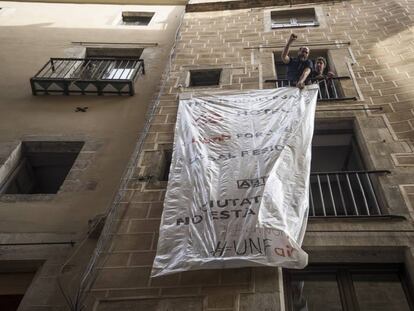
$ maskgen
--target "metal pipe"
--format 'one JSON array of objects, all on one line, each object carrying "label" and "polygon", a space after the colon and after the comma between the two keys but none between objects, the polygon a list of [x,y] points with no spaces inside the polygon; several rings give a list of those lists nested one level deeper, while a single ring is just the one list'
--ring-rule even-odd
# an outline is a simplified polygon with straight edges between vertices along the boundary
[{"label": "metal pipe", "polygon": [[365,173],[366,178],[368,182],[368,183],[375,206],[378,213],[380,215],[382,214],[380,209],[379,206],[374,190],[369,176],[368,173]]},{"label": "metal pipe", "polygon": [[345,215],[349,215],[348,214],[346,207],[345,200],[343,195],[342,186],[339,179],[338,174],[335,174],[338,185],[339,190],[342,204],[344,211]]},{"label": "metal pipe", "polygon": [[316,175],[320,174],[321,175],[328,174],[333,175],[337,174],[342,175],[358,173],[370,173],[368,174],[376,173],[380,174],[381,173],[385,173],[389,174],[392,172],[388,170],[356,170],[354,171],[341,171],[323,172],[311,172],[310,175]]},{"label": "metal pipe", "polygon": [[317,176],[317,178],[318,186],[321,200],[322,206],[322,208],[324,216],[326,216],[326,212],[324,200],[323,193],[321,185],[320,178],[319,174],[315,176]]},{"label": "metal pipe", "polygon": [[39,245],[70,245],[72,246],[77,243],[73,241],[67,241],[65,242],[35,242],[17,243],[0,243],[0,246],[22,246]]},{"label": "metal pipe", "polygon": [[358,182],[359,186],[360,187],[364,202],[364,203],[367,213],[368,217],[370,214],[369,209],[368,202],[365,195],[365,191],[363,187],[358,173],[355,174],[355,175]]},{"label": "metal pipe", "polygon": [[328,185],[328,189],[330,194],[332,204],[335,216],[337,216],[337,212],[336,208],[333,194],[330,181],[328,173],[326,176]]},{"label": "metal pipe", "polygon": [[347,182],[350,192],[351,197],[354,207],[356,215],[359,215],[358,207],[357,206],[353,192],[349,177],[349,174],[345,174]]},{"label": "metal pipe", "polygon": [[[347,42],[338,42],[314,43],[304,43],[300,45],[292,45],[289,47],[293,48],[295,47],[310,46],[320,46],[345,45],[349,45],[352,43],[349,41],[345,41]],[[245,47],[244,49],[257,49],[276,48],[283,48],[286,46],[284,45],[270,45],[268,46],[249,47]]]},{"label": "metal pipe", "polygon": [[313,216],[316,216],[314,202],[313,198],[312,191],[311,183],[309,183],[309,188],[310,198],[311,208],[313,212]]}]

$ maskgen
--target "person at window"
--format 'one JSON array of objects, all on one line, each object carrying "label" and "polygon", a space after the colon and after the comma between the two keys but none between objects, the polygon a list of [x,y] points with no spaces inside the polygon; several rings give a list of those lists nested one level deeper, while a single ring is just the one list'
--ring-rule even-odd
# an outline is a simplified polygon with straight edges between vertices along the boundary
[{"label": "person at window", "polygon": [[323,57],[318,57],[315,62],[315,65],[311,74],[311,78],[316,80],[331,79],[336,75],[331,71],[327,71],[329,72],[325,73],[327,68],[327,62],[325,58]]},{"label": "person at window", "polygon": [[328,99],[334,97],[333,84],[332,78],[336,75],[331,71],[327,71],[327,60],[323,57],[318,57],[315,62],[315,66],[311,74],[311,78],[312,82],[320,84],[319,85],[320,96],[325,99]]},{"label": "person at window", "polygon": [[289,80],[289,84],[295,84],[298,88],[302,89],[304,87],[307,80],[313,68],[313,63],[308,58],[310,51],[308,47],[304,46],[300,47],[298,52],[298,56],[292,58],[288,56],[289,52],[290,46],[297,38],[296,34],[291,34],[291,35],[283,51],[281,56],[283,63],[287,65],[287,79]]}]

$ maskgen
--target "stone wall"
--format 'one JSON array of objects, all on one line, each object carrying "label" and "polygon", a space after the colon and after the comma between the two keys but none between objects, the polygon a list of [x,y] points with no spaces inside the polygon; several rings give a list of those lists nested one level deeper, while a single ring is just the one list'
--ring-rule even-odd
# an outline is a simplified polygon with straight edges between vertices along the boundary
[{"label": "stone wall", "polygon": [[314,7],[321,22],[320,27],[276,30],[270,30],[270,11],[291,7],[271,7],[224,11],[186,13],[179,34],[171,69],[167,74],[165,86],[156,106],[144,147],[135,169],[135,177],[130,180],[121,203],[117,226],[113,231],[112,242],[102,258],[92,293],[95,310],[141,309],[156,310],[284,310],[281,270],[273,268],[252,268],[186,272],[160,278],[148,278],[155,253],[166,183],[159,185],[159,189],[142,180],[142,176],[153,176],[155,154],[166,148],[172,148],[174,125],[180,93],[200,91],[187,87],[184,82],[187,70],[199,68],[225,68],[228,75],[221,85],[208,91],[260,89],[274,87],[265,80],[274,78],[273,52],[281,51],[291,32],[298,34],[298,44],[308,44],[313,49],[327,49],[331,51],[338,71],[346,71],[353,78],[349,86],[357,95],[357,101],[342,101],[318,104],[317,120],[353,119],[355,126],[356,134],[369,170],[390,170],[391,174],[380,177],[380,187],[387,214],[402,216],[370,219],[326,219],[310,221],[304,244],[310,255],[310,262],[405,262],[409,270],[413,272],[412,251],[413,244],[414,162],[413,146],[414,134],[414,92],[411,86],[414,81],[414,39],[412,35],[414,3],[408,1],[354,1],[317,3]]}]

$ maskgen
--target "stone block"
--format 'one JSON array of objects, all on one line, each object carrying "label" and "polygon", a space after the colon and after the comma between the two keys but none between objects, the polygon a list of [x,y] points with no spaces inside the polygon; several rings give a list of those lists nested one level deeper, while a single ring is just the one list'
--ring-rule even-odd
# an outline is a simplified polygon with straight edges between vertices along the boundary
[{"label": "stone block", "polygon": [[273,311],[280,311],[280,300],[277,292],[272,293],[265,293],[245,294],[240,296],[240,303],[239,310],[242,311],[260,310]]},{"label": "stone block", "polygon": [[135,252],[131,253],[129,264],[131,266],[152,266],[153,261],[155,257],[156,252],[154,251],[148,251],[144,252]]},{"label": "stone block", "polygon": [[247,283],[251,282],[252,274],[252,269],[250,268],[240,268],[238,269],[224,269],[222,270],[221,279],[221,283],[224,284],[232,284],[243,283]]},{"label": "stone block", "polygon": [[151,268],[147,267],[133,267],[129,268],[106,268],[98,270],[97,274],[97,278],[94,284],[94,288],[99,289],[108,288],[128,288],[145,287],[148,285]]},{"label": "stone block", "polygon": [[189,298],[180,298],[158,299],[142,299],[123,301],[101,301],[97,307],[96,306],[96,311],[116,311],[120,310],[127,311],[135,311],[139,310],[152,311],[198,311],[202,310],[203,306],[203,301],[201,297],[193,297]]},{"label": "stone block", "polygon": [[154,232],[159,232],[160,220],[156,219],[157,220],[147,219],[145,220],[131,220],[130,223],[128,231],[130,233],[140,233],[149,232],[147,233]]},{"label": "stone block", "polygon": [[220,271],[218,270],[200,270],[198,271],[192,271],[184,272],[182,273],[181,282],[182,285],[198,285],[217,284],[219,283]]},{"label": "stone block", "polygon": [[235,304],[236,297],[233,295],[209,295],[207,298],[207,304],[208,308],[217,309],[232,308]]},{"label": "stone block", "polygon": [[138,234],[127,234],[117,235],[113,236],[111,250],[114,251],[128,251],[147,250],[151,249],[153,238],[153,234],[149,233],[142,233]]}]

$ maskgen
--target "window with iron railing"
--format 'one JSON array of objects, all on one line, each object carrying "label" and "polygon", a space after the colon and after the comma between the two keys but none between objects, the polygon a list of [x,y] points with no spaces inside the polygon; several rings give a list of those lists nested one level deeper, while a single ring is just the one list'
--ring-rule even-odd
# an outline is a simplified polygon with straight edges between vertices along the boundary
[{"label": "window with iron railing", "polygon": [[310,182],[309,197],[310,208],[309,213],[309,217],[330,217],[380,216],[384,214],[381,204],[377,194],[377,180],[378,176],[389,173],[388,171],[378,170],[366,170],[365,166],[360,153],[359,148],[352,129],[321,130],[316,128],[312,144],[312,156]]},{"label": "window with iron railing", "polygon": [[[314,64],[317,57],[322,57],[327,61],[324,73],[324,78],[312,78],[312,73],[306,81],[306,84],[315,84],[319,86],[318,98],[318,102],[323,102],[347,100],[357,100],[357,93],[349,87],[349,83],[352,82],[350,75],[343,75],[339,76],[335,74],[335,67],[330,56],[332,54],[330,50],[322,49],[311,49],[310,58]],[[281,52],[274,52],[274,62],[276,75],[276,79],[269,79],[264,82],[274,83],[275,88],[290,86],[296,86],[296,81],[291,81],[287,79],[287,65],[282,62],[281,57]],[[292,57],[296,57],[297,47],[291,48],[290,55]],[[327,72],[333,72],[334,74],[332,77],[328,77]]]},{"label": "window with iron railing", "polygon": [[140,73],[145,74],[144,61],[139,57],[142,53],[142,49],[120,49],[111,48],[107,49],[97,48],[92,48],[86,50],[86,57],[82,58],[52,58],[30,79],[33,95],[50,94],[61,94],[65,95],[76,94],[93,94],[102,95],[106,94],[129,95],[135,95],[134,82]]}]

